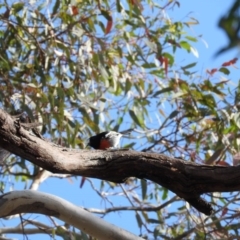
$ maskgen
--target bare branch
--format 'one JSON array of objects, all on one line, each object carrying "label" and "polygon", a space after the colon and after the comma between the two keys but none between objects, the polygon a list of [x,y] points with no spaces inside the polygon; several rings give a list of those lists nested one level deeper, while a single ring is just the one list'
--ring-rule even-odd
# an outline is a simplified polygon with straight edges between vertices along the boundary
[{"label": "bare branch", "polygon": [[[34,234],[47,234],[52,235],[52,234],[63,237],[64,235],[69,234],[68,228],[67,230],[65,227],[66,226],[57,226],[59,227],[50,228],[52,227],[40,228],[24,228],[24,233],[27,235]],[[22,228],[20,227],[7,227],[5,228],[0,228],[0,234],[9,234],[7,233],[14,234],[22,234]],[[75,237],[81,238],[80,237],[82,236],[78,233],[74,233]],[[1,240],[1,236],[0,239]],[[71,232],[70,233],[71,235]]]},{"label": "bare branch", "polygon": [[31,190],[36,190],[38,189],[40,184],[46,180],[50,175],[51,177],[51,173],[49,171],[43,170],[39,170],[38,174],[37,175],[32,182],[31,186],[30,187]]},{"label": "bare branch", "polygon": [[153,211],[155,212],[160,210],[166,207],[170,204],[178,200],[178,198],[179,197],[175,196],[174,197],[164,203],[160,205],[154,206],[156,205],[144,206],[127,206],[117,207],[107,208],[103,210],[99,209],[89,208],[83,208],[91,213],[104,214],[111,212],[128,211],[145,211],[149,212]]}]

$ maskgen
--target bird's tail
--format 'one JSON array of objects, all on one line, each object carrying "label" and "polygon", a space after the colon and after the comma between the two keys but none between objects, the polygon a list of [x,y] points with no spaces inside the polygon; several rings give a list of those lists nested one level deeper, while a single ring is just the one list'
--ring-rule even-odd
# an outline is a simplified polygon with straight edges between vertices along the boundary
[{"label": "bird's tail", "polygon": [[119,133],[124,134],[128,134],[134,130],[133,128],[129,128],[129,129],[119,132]]}]

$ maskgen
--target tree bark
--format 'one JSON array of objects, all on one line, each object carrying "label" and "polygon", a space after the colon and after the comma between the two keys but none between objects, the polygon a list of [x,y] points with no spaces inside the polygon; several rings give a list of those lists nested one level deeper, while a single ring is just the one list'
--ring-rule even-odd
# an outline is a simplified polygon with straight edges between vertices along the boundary
[{"label": "tree bark", "polygon": [[80,150],[63,148],[35,136],[25,129],[9,115],[0,109],[0,147],[6,150],[28,160],[34,164],[54,173],[58,173],[71,174],[101,179],[119,183],[124,182],[127,178],[132,177],[147,179],[155,182],[172,191],[187,201],[198,210],[208,215],[212,213],[212,206],[200,198],[200,194],[212,192],[227,192],[240,190],[240,166],[236,166],[230,167],[202,165],[170,157],[162,154],[152,153],[138,152],[130,150],[110,150],[106,151],[94,150]]},{"label": "tree bark", "polygon": [[25,190],[21,191],[13,191],[6,194],[0,196],[0,217],[3,217],[15,214],[26,213],[40,213],[46,215],[53,216],[64,221],[69,224],[100,240],[143,240],[143,239],[131,233],[113,225],[108,223],[102,219],[96,216],[69,202],[53,195],[30,190]]}]

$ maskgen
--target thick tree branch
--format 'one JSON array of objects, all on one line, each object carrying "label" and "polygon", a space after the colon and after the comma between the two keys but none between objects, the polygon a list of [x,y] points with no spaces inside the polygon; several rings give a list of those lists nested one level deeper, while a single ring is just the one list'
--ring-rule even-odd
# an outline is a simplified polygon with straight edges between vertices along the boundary
[{"label": "thick tree branch", "polygon": [[80,229],[94,237],[101,240],[113,240],[111,239],[120,240],[141,240],[143,239],[134,235],[129,232],[110,224],[77,206],[72,204],[67,201],[53,195],[42,193],[36,191],[28,190],[23,191],[13,191],[3,195],[0,198],[0,217],[8,216],[13,214],[26,213],[40,213],[46,215],[53,216],[79,229]]},{"label": "thick tree branch", "polygon": [[148,179],[153,181],[167,188],[183,198],[200,211],[206,214],[211,214],[211,206],[198,196],[208,192],[227,192],[240,190],[240,166],[229,167],[201,165],[194,163],[172,158],[162,154],[121,150],[113,151],[81,150],[74,150],[62,148],[34,136],[16,123],[13,118],[0,109],[0,146],[10,152],[22,157],[43,168],[54,173],[72,174],[101,179],[119,183],[123,183],[127,177],[134,177]]}]

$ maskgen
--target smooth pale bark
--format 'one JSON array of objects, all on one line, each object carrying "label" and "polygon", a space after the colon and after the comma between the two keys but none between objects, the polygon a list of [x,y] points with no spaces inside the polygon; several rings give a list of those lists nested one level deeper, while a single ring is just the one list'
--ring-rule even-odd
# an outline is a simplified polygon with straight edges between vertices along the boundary
[{"label": "smooth pale bark", "polygon": [[0,217],[4,217],[15,214],[24,213],[40,213],[46,215],[53,216],[73,226],[98,239],[107,240],[142,240],[142,238],[136,236],[127,231],[108,223],[104,220],[69,202],[53,195],[30,190],[24,190],[22,191],[13,191],[6,194],[0,196]]}]

